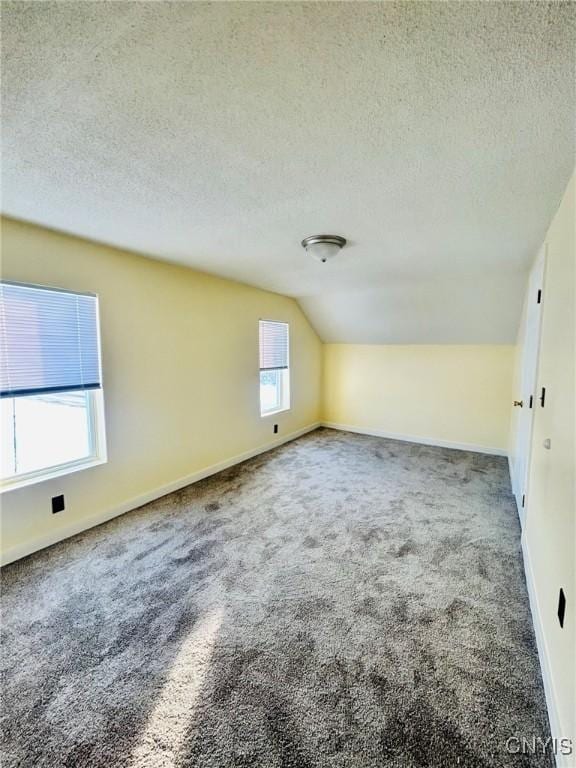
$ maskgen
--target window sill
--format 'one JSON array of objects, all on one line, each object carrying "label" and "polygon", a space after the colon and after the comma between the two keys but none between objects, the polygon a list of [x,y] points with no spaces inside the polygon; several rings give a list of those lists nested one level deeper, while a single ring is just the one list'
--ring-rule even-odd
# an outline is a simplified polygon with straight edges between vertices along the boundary
[{"label": "window sill", "polygon": [[18,477],[4,481],[0,485],[0,494],[30,486],[38,483],[43,482],[106,463],[107,457],[92,457],[88,459],[59,466],[45,470],[41,470]]},{"label": "window sill", "polygon": [[289,407],[284,407],[286,408],[282,408],[272,411],[267,411],[266,413],[262,413],[260,414],[261,418],[266,418],[266,417],[278,415],[280,413],[282,413],[290,411],[292,409]]}]

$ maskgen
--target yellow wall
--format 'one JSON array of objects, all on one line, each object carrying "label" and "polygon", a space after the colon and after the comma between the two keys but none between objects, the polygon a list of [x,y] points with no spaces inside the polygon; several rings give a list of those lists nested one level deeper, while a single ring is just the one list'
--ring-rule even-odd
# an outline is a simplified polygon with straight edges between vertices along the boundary
[{"label": "yellow wall", "polygon": [[[2,550],[16,553],[35,549],[34,542],[57,539],[138,498],[190,474],[274,442],[272,423],[279,423],[280,438],[319,421],[321,378],[321,342],[293,299],[10,220],[2,220],[2,274],[4,278],[99,293],[100,305],[108,463],[2,495]],[[272,417],[259,417],[258,358],[258,318],[276,319],[291,323],[291,411]],[[50,507],[51,496],[61,493],[66,495],[66,510],[53,517]]]},{"label": "yellow wall", "polygon": [[324,346],[323,421],[363,430],[438,443],[446,442],[505,452],[508,438],[514,346],[489,346],[429,345],[393,346],[329,344]]},{"label": "yellow wall", "polygon": [[[575,190],[576,182],[573,176],[546,238],[547,254],[542,311],[542,326],[537,388],[546,387],[545,407],[535,409],[530,470],[527,497],[524,545],[535,595],[533,606],[535,621],[541,628],[544,637],[540,651],[544,653],[552,690],[552,712],[557,717],[555,737],[573,737],[576,750],[576,709],[575,698],[576,676],[576,630],[575,626],[576,586],[575,560],[576,554],[575,522],[576,510],[575,401],[576,397],[575,268],[576,255],[575,240],[576,214]],[[565,590],[567,605],[565,625],[561,629],[557,617],[559,587]],[[543,447],[544,439],[551,439],[550,451]]]}]

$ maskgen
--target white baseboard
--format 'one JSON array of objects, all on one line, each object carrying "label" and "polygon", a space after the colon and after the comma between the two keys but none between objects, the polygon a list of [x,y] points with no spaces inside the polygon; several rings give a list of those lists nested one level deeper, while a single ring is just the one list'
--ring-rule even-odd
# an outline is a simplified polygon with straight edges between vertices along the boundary
[{"label": "white baseboard", "polygon": [[[567,736],[561,725],[554,683],[550,663],[550,656],[543,629],[542,616],[537,596],[529,549],[525,538],[523,535],[521,541],[525,574],[534,629],[548,713],[551,735],[555,739],[560,743],[560,739]],[[557,768],[576,768],[575,755],[566,756],[559,753],[555,755]]]},{"label": "white baseboard", "polygon": [[498,448],[479,445],[475,444],[461,443],[439,439],[416,436],[396,433],[375,429],[370,429],[330,422],[322,422],[323,427],[344,431],[373,436],[426,445],[449,448],[493,455],[504,456],[508,455],[506,450]]},{"label": "white baseboard", "polygon": [[249,459],[266,452],[316,429],[321,425],[317,422],[278,438],[266,444],[192,473],[183,477],[135,497],[131,498],[112,508],[87,518],[75,522],[57,529],[49,533],[7,550],[2,553],[0,563],[3,566],[68,538],[103,523],[152,501]]}]

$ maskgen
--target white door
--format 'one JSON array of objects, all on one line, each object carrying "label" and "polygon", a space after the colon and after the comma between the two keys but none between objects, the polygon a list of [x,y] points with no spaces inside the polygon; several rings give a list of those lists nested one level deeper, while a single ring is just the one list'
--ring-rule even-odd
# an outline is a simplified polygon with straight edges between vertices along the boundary
[{"label": "white door", "polygon": [[543,298],[543,289],[545,262],[545,246],[542,247],[530,275],[523,319],[523,332],[520,337],[519,380],[519,391],[515,395],[514,404],[517,408],[516,433],[513,474],[513,489],[516,499],[521,523],[524,527],[526,500],[528,489],[528,476],[533,418],[537,398],[536,383]]}]

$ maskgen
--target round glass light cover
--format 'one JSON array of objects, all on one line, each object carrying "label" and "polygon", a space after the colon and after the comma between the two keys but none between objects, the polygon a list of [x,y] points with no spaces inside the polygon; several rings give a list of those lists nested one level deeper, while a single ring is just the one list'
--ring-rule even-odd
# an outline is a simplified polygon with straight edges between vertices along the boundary
[{"label": "round glass light cover", "polygon": [[337,244],[328,242],[318,242],[309,244],[306,248],[307,252],[319,261],[324,262],[337,255],[341,249],[341,246]]}]

